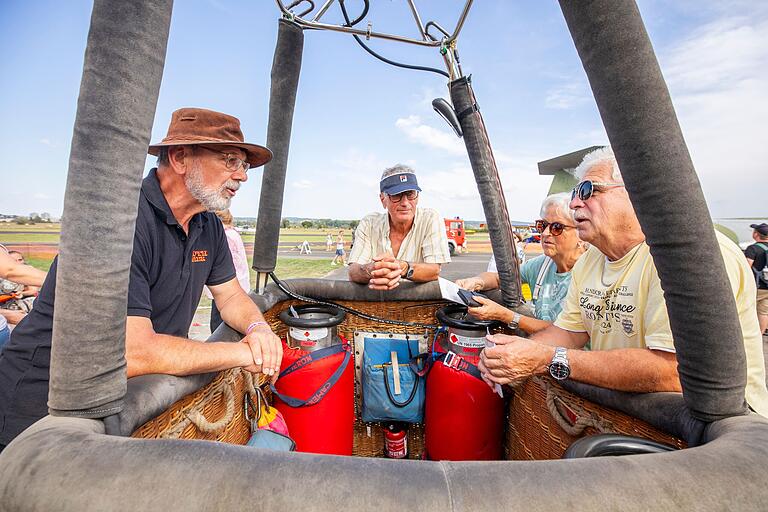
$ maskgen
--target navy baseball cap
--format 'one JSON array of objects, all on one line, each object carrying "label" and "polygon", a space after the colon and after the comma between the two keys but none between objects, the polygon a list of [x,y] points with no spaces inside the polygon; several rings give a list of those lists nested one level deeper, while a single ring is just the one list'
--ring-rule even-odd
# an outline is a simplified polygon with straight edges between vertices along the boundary
[{"label": "navy baseball cap", "polygon": [[762,224],[752,224],[749,226],[764,236],[768,235],[768,224],[764,223],[760,223]]},{"label": "navy baseball cap", "polygon": [[402,173],[394,174],[385,178],[380,181],[380,191],[388,195],[396,195],[408,191],[415,190],[420,192],[421,190],[418,184],[417,179],[415,174],[410,172],[404,172]]}]

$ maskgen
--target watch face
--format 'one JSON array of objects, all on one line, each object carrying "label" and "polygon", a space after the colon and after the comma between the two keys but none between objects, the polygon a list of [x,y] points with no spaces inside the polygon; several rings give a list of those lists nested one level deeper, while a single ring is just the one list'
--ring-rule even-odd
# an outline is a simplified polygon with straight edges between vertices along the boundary
[{"label": "watch face", "polygon": [[555,379],[560,381],[568,378],[570,374],[570,368],[568,365],[561,362],[554,362],[550,364],[549,369],[550,375]]}]

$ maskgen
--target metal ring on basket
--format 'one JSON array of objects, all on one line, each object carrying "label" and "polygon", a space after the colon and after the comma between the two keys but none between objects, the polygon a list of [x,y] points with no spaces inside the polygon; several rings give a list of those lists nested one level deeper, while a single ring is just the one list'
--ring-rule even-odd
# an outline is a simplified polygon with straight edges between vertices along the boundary
[{"label": "metal ring on basket", "polygon": [[486,328],[495,328],[501,326],[501,322],[494,320],[481,320],[471,316],[468,312],[468,308],[460,304],[452,303],[436,311],[436,316],[440,323],[445,326],[461,329],[466,329],[471,330],[479,327]]},{"label": "metal ring on basket", "polygon": [[301,305],[293,307],[294,311],[299,315],[303,314],[316,313],[330,315],[326,318],[308,318],[296,317],[291,314],[291,308],[283,310],[279,315],[281,322],[290,327],[310,328],[331,327],[338,325],[345,319],[345,311],[328,306],[316,305]]}]

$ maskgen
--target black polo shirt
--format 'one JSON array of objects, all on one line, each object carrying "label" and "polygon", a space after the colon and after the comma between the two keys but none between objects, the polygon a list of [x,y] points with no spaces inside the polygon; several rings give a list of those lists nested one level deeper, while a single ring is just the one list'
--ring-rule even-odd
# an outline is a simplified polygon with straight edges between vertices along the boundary
[{"label": "black polo shirt", "polygon": [[[187,234],[176,220],[160,188],[154,168],[143,181],[140,195],[134,240],[128,295],[128,315],[151,318],[155,332],[186,337],[204,285],[218,285],[235,278],[235,271],[222,224],[213,213],[200,213],[191,218]],[[32,310],[13,331],[11,338],[0,354],[0,444],[7,444],[27,427],[48,413],[47,405],[50,356],[57,264],[56,257]]]}]

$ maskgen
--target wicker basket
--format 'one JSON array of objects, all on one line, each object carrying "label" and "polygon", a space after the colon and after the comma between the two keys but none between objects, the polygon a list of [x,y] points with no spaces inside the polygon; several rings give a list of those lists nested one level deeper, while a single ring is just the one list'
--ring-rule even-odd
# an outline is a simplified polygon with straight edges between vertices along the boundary
[{"label": "wicker basket", "polygon": [[[566,391],[547,379],[534,377],[516,391],[510,401],[508,426],[506,436],[506,458],[511,459],[545,459],[560,458],[568,446],[581,435],[608,431],[643,437],[679,447],[685,446],[682,441],[659,431],[644,422],[618,412],[596,405]],[[133,437],[150,438],[175,438],[213,440],[235,444],[245,444],[250,436],[250,426],[243,413],[243,401],[250,379],[242,369],[222,371],[209,385],[177,402],[160,415],[141,426],[133,433]],[[393,302],[358,302],[346,301],[341,303],[377,317],[429,324],[436,323],[435,311],[445,303]],[[383,457],[383,431],[381,425],[366,423],[356,420],[354,430],[353,455],[371,457]],[[380,323],[348,315],[338,329],[338,333],[352,343],[355,331],[414,333],[414,328]],[[569,435],[551,415],[547,403],[547,389],[550,389],[550,402],[556,403],[565,421],[574,416],[590,419],[590,425],[579,435]],[[424,455],[424,429],[422,425],[411,425],[408,434],[409,459],[421,459]],[[285,336],[287,329],[278,319],[278,313],[299,301],[286,301],[271,309],[264,316],[278,336]],[[208,426],[221,422],[218,429],[201,429],[197,424]],[[260,384],[267,398],[272,399],[268,388],[262,380]]]},{"label": "wicker basket", "polygon": [[[250,436],[250,426],[243,413],[243,403],[247,385],[245,373],[240,368],[221,372],[212,382],[200,390],[178,401],[160,415],[138,428],[132,435],[141,438],[172,438],[213,440],[235,444],[245,444]],[[427,303],[417,302],[359,302],[348,301],[340,303],[372,315],[383,318],[430,324],[435,322],[435,312],[444,302]],[[356,419],[354,431],[353,456],[383,457],[383,431],[381,425],[364,423]],[[352,343],[355,331],[371,331],[405,333],[415,333],[414,328],[371,321],[348,314],[338,329],[338,333]],[[424,446],[423,425],[411,425],[408,434],[409,458],[418,459],[423,458]],[[275,333],[284,338],[288,328],[279,321],[279,313],[292,305],[303,304],[299,301],[285,301],[265,313],[265,318]],[[202,415],[208,423],[215,423],[227,417],[233,400],[235,405],[231,420],[223,427],[214,431],[202,431],[193,419]],[[269,388],[262,381],[261,386],[267,397],[271,399]]]},{"label": "wicker basket", "polygon": [[[684,448],[686,444],[681,440],[663,432],[643,421],[620,412],[597,405],[565,390],[548,377],[536,377],[528,380],[516,390],[509,406],[508,426],[506,440],[506,454],[508,459],[521,460],[559,459],[571,443],[582,436],[600,433],[615,433],[641,437],[680,448]],[[550,410],[552,405],[556,410],[557,417]]]}]

